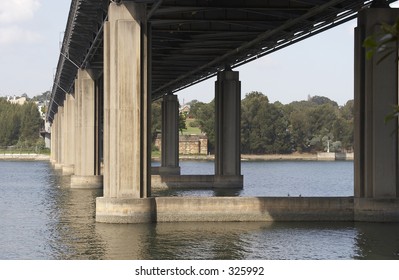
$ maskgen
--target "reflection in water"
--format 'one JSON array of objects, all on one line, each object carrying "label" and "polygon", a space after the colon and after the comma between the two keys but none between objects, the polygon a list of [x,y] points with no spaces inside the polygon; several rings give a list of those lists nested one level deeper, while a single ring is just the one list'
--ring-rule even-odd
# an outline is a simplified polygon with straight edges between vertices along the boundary
[{"label": "reflection in water", "polygon": [[102,195],[102,190],[88,190],[70,189],[70,177],[54,173],[50,178],[53,182],[53,187],[46,192],[47,212],[49,216],[47,227],[49,231],[48,245],[52,248],[52,254],[48,258],[57,259],[101,259],[104,249],[105,243],[100,240],[96,235],[95,228],[95,198]]},{"label": "reflection in water", "polygon": [[358,231],[358,235],[356,237],[356,251],[357,249],[356,259],[371,259],[378,260],[399,259],[399,223],[356,223],[355,225]]},{"label": "reflection in water", "polygon": [[[100,190],[78,190],[69,188],[69,177],[64,177],[52,169],[48,163],[17,162],[19,163],[0,162],[0,192],[0,259],[399,259],[399,224],[367,223],[256,223],[252,222],[222,223],[186,223],[130,224],[103,224],[95,222],[95,198],[102,195]],[[186,191],[185,195],[190,195],[190,191]],[[201,195],[203,191],[194,191]],[[236,195],[239,193],[230,193],[227,195]],[[19,169],[23,171],[16,174]],[[211,191],[211,195],[217,195]]]}]

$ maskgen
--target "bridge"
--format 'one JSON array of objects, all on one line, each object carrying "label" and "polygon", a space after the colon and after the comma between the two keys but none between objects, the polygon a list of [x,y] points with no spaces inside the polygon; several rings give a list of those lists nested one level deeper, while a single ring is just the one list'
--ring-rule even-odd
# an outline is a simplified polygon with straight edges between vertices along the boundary
[{"label": "bridge", "polygon": [[[254,0],[250,1],[204,0],[72,0],[51,96],[47,117],[51,124],[51,160],[55,167],[71,177],[71,188],[103,188],[103,197],[97,198],[96,217],[97,222],[112,222],[129,223],[162,221],[229,220],[351,220],[399,221],[398,134],[391,134],[397,127],[397,122],[384,123],[384,118],[394,103],[398,105],[398,66],[395,52],[379,63],[379,54],[367,61],[362,43],[366,37],[378,31],[380,22],[393,23],[399,15],[399,10],[388,8],[392,1],[336,0]],[[354,18],[358,18],[358,26],[355,31],[355,186],[355,198],[247,198],[239,197],[217,198],[155,198],[151,196],[151,151],[150,124],[151,102],[162,98],[162,161],[159,174],[181,179],[178,154],[178,102],[175,92],[217,75],[215,86],[216,126],[215,173],[210,180],[213,188],[243,188],[240,159],[240,85],[239,74],[234,68],[324,31]]]}]

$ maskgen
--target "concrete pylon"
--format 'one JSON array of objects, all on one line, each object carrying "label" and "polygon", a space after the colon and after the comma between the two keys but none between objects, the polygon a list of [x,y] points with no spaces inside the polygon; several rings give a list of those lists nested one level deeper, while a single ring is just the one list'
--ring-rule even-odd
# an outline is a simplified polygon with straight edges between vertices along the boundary
[{"label": "concrete pylon", "polygon": [[75,103],[73,95],[67,93],[64,104],[65,109],[64,114],[64,130],[65,136],[63,146],[64,144],[64,163],[62,167],[62,171],[63,175],[70,175],[74,174],[75,152],[75,125],[74,121],[75,113]]},{"label": "concrete pylon", "polygon": [[98,121],[96,118],[96,104],[95,99],[96,89],[96,85],[95,81],[87,70],[78,69],[78,73],[75,86],[76,106],[76,118],[75,134],[76,138],[75,147],[76,151],[75,158],[75,171],[73,176],[71,176],[71,188],[101,188],[103,184],[103,179],[99,172],[99,167],[100,163],[97,156],[98,152],[97,142]]},{"label": "concrete pylon", "polygon": [[175,175],[180,175],[179,156],[179,104],[178,100],[177,95],[170,94],[163,96],[162,107],[162,137],[161,162],[161,166],[159,170],[160,175],[166,175],[164,174]]},{"label": "concrete pylon", "polygon": [[150,194],[150,161],[149,128],[150,100],[148,86],[148,53],[146,4],[131,2],[123,2],[119,4],[112,2],[109,7],[108,14],[108,20],[104,26],[104,197],[97,198],[96,205],[96,221],[100,222],[121,223],[137,223],[154,221],[154,200],[149,198]]},{"label": "concrete pylon", "polygon": [[57,120],[56,121],[57,137],[56,142],[57,142],[56,147],[56,161],[53,167],[57,170],[61,170],[62,172],[63,160],[63,139],[65,136],[63,133],[63,127],[64,125],[63,120],[64,110],[63,106],[58,106],[58,110],[56,116]]},{"label": "concrete pylon", "polygon": [[[393,110],[393,106],[398,104],[398,55],[397,50],[381,60],[386,53],[378,52],[370,59],[366,59],[366,51],[363,47],[363,42],[368,36],[381,34],[381,23],[394,23],[399,15],[399,9],[381,8],[371,8],[359,11],[358,25],[355,31],[355,157],[354,165],[355,171],[355,220],[375,221],[399,221],[399,181],[398,172],[399,168],[398,157],[398,123],[396,119],[385,124],[384,118]],[[395,50],[398,46],[392,46]]]},{"label": "concrete pylon", "polygon": [[241,175],[240,144],[240,140],[241,134],[240,130],[241,112],[241,84],[239,80],[239,72],[228,69],[218,73],[215,84],[216,130],[215,161],[215,187],[243,188],[243,176]]},{"label": "concrete pylon", "polygon": [[58,142],[58,130],[57,113],[55,113],[53,119],[53,121],[51,127],[51,162],[54,167],[58,160],[58,154],[57,156],[58,148],[57,146]]}]

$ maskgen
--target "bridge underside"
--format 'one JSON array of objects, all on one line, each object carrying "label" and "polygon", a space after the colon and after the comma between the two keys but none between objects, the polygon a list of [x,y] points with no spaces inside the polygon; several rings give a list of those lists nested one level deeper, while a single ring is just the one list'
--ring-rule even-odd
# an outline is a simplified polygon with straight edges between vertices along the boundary
[{"label": "bridge underside", "polygon": [[[97,220],[104,222],[144,222],[159,221],[162,213],[181,207],[197,218],[205,210],[212,221],[231,212],[246,217],[253,215],[262,220],[265,212],[271,211],[287,219],[282,213],[300,211],[303,220],[310,220],[309,209],[322,209],[319,216],[331,220],[335,216],[356,220],[399,221],[398,200],[399,193],[398,134],[392,135],[398,122],[383,125],[384,112],[388,112],[393,104],[398,104],[398,69],[397,52],[387,57],[388,62],[378,63],[378,56],[367,62],[362,44],[366,36],[376,33],[379,22],[394,22],[399,12],[386,6],[392,1],[305,0],[301,1],[193,1],[144,0],[124,1],[73,0],[53,88],[52,97],[47,117],[52,123],[52,162],[71,177],[71,187],[80,188],[103,187],[103,197],[97,199]],[[237,198],[229,200],[209,198],[200,201],[187,199],[167,200],[151,198],[151,151],[150,122],[151,100],[163,98],[163,148],[161,173],[179,175],[177,140],[177,97],[172,93],[217,74],[215,86],[216,136],[214,186],[219,187],[243,187],[240,162],[240,83],[238,73],[231,69],[342,23],[359,15],[355,44],[355,102],[356,106],[355,175],[355,199],[335,199],[277,200]]]},{"label": "bridge underside", "polygon": [[[215,75],[228,65],[233,68],[305,39],[356,17],[358,11],[371,5],[373,1],[355,0],[254,0],[250,1],[208,0],[187,0],[183,1],[165,0],[114,1],[115,2],[128,3],[146,3],[146,23],[149,27],[149,35],[151,46],[151,99],[156,99],[168,93],[174,92]],[[48,119],[52,121],[58,106],[72,90],[78,68],[88,68],[103,72],[104,64],[104,26],[109,16],[108,12],[109,0],[72,0],[70,12],[56,73],[48,115]]]}]

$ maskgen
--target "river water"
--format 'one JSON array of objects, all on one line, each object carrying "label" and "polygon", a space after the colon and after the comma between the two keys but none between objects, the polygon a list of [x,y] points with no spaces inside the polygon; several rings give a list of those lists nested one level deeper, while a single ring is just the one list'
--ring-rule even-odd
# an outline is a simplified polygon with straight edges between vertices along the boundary
[{"label": "river water", "polygon": [[[0,259],[59,259],[67,260],[72,259],[208,259],[351,259],[399,259],[399,224],[369,223],[249,223],[179,223],[124,225],[95,223],[95,198],[102,195],[100,190],[73,190],[68,187],[69,178],[61,176],[54,170],[48,162],[22,162],[0,161]],[[243,162],[242,167],[245,185],[244,190],[233,194],[243,196],[346,196],[353,196],[353,162],[283,162]],[[213,171],[213,163],[182,161],[181,165],[183,174],[201,173],[210,175]],[[154,195],[219,195],[212,191],[186,191],[154,192]]]}]

